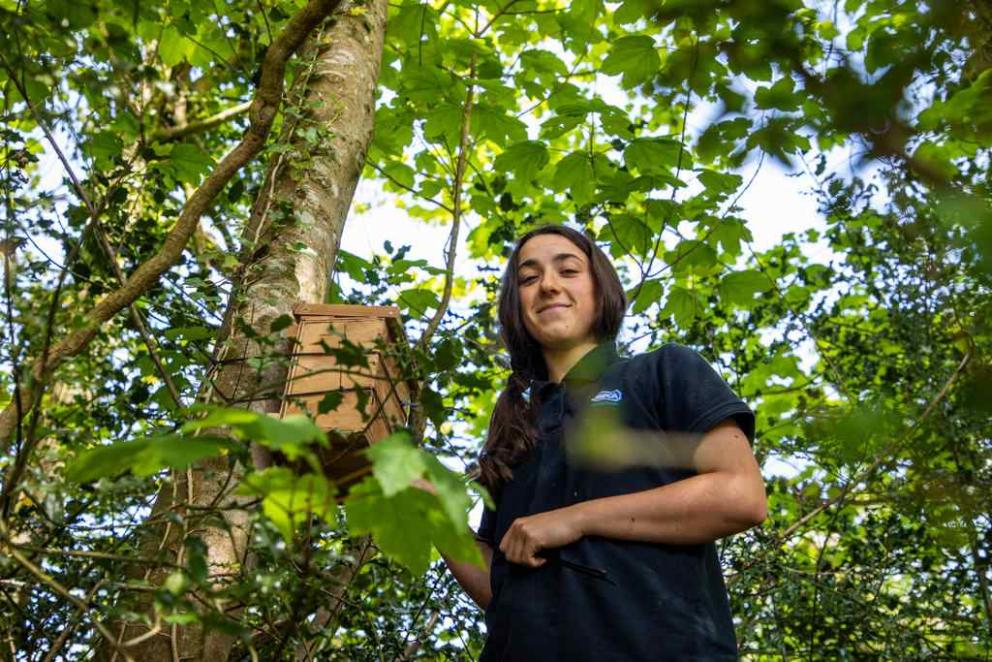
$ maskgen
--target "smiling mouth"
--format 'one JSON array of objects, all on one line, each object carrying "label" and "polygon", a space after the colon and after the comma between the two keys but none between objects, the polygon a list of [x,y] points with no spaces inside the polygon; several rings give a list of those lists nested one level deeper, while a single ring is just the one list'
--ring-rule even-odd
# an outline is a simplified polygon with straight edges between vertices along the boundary
[{"label": "smiling mouth", "polygon": [[554,304],[547,306],[538,310],[538,314],[555,309],[566,308],[569,306],[566,304]]}]

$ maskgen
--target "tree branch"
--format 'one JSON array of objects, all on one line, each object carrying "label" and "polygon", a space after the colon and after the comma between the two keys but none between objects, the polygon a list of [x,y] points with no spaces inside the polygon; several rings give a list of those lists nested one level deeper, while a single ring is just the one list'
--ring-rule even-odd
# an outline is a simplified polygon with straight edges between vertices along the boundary
[{"label": "tree branch", "polygon": [[253,102],[247,101],[221,111],[212,116],[199,120],[176,126],[164,128],[151,134],[151,142],[167,142],[181,139],[187,136],[209,130],[221,125],[230,119],[246,112],[251,108]]},{"label": "tree branch", "polygon": [[[261,78],[249,111],[250,125],[241,141],[219,163],[187,201],[158,252],[138,267],[120,288],[110,293],[94,305],[87,313],[88,322],[53,346],[46,360],[34,360],[31,373],[35,382],[41,382],[66,359],[80,353],[96,335],[102,325],[155,284],[161,275],[179,259],[200,218],[211,206],[215,198],[235,174],[261,151],[269,134],[282,98],[286,63],[313,29],[340,4],[340,0],[311,0],[308,4],[294,16],[267,50],[261,71]],[[6,448],[19,419],[33,403],[33,384],[26,384],[17,398],[0,413],[0,448]]]}]

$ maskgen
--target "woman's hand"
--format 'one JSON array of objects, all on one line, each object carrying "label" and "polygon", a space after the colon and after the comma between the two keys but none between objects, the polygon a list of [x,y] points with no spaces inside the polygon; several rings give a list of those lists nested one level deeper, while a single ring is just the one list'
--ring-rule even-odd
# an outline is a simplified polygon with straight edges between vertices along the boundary
[{"label": "woman's hand", "polygon": [[521,564],[536,568],[544,564],[548,560],[535,556],[540,550],[561,547],[579,540],[583,535],[577,510],[571,507],[567,507],[515,519],[500,542],[499,548],[510,562]]}]

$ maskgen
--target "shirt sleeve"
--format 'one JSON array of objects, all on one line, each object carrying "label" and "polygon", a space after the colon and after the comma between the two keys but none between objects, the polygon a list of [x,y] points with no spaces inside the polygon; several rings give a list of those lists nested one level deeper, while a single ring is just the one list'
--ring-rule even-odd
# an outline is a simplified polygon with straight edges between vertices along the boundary
[{"label": "shirt sleeve", "polygon": [[496,546],[495,536],[496,520],[496,512],[484,507],[481,519],[480,525],[476,534],[476,539],[487,543],[492,547]]},{"label": "shirt sleeve", "polygon": [[754,440],[755,420],[753,411],[733,391],[717,372],[696,352],[686,347],[673,343],[656,350],[657,408],[662,428],[673,431],[703,433],[727,418],[733,418],[752,444]]}]

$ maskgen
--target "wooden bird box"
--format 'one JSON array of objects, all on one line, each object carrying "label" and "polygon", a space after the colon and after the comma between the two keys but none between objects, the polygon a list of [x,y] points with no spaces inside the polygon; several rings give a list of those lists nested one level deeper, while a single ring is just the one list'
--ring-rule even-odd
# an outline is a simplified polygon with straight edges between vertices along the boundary
[{"label": "wooden bird box", "polygon": [[[370,471],[370,464],[361,451],[408,423],[412,401],[416,394],[416,383],[402,377],[396,350],[407,343],[397,307],[332,304],[297,304],[294,308],[295,326],[290,329],[295,340],[280,416],[308,411],[319,427],[329,433],[330,447],[319,449],[319,456],[325,473],[339,487],[339,496]],[[326,399],[328,403],[340,400],[337,408],[320,413],[320,403]]]}]

